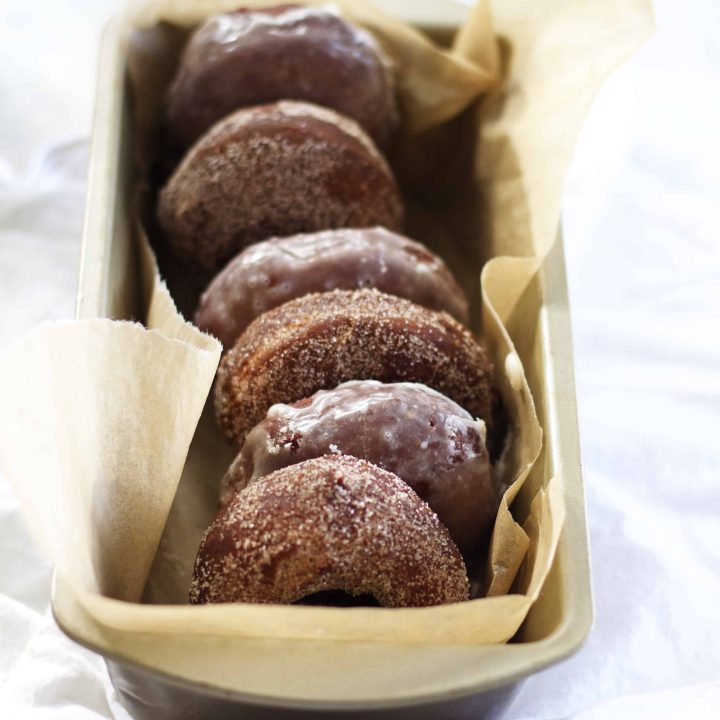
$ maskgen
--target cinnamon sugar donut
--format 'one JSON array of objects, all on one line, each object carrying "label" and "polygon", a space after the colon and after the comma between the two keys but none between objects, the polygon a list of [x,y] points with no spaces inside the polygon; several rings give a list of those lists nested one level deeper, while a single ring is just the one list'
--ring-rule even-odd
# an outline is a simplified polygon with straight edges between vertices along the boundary
[{"label": "cinnamon sugar donut", "polygon": [[277,404],[271,407],[267,415],[249,434],[221,484],[221,506],[229,504],[235,495],[253,481],[280,468],[331,453],[361,458],[395,474],[411,486],[438,516],[463,554],[468,555],[485,539],[496,514],[500,496],[494,483],[484,439],[484,423],[474,419],[453,401],[428,387],[414,383],[382,383],[371,380],[346,382],[331,390],[317,392],[311,397],[291,405]]},{"label": "cinnamon sugar donut", "polygon": [[379,225],[398,231],[402,222],[403,208],[398,189],[389,167],[370,139],[355,122],[328,109],[307,103],[284,101],[240,110],[220,121],[194,145],[160,192],[158,207],[158,220],[170,251],[189,266],[202,270],[216,270],[246,245],[271,237],[343,227],[365,227]]},{"label": "cinnamon sugar donut", "polygon": [[174,137],[183,148],[187,148],[214,123],[238,108],[286,99],[307,101],[331,108],[357,121],[380,146],[385,147],[398,122],[393,80],[389,61],[371,34],[345,21],[332,8],[284,5],[261,9],[241,9],[213,16],[194,32],[184,50],[167,98],[168,121]]},{"label": "cinnamon sugar donut", "polygon": [[253,426],[258,423],[275,403],[292,403],[352,379],[375,379],[384,382],[410,381],[426,384],[449,397],[474,416],[490,422],[492,365],[485,351],[471,332],[445,313],[432,311],[400,298],[367,289],[311,294],[289,302],[257,317],[220,362],[215,390],[215,406],[219,423],[229,441],[239,446]]},{"label": "cinnamon sugar donut", "polygon": [[205,533],[195,563],[190,592],[190,603],[252,602],[257,603],[291,603],[322,591],[339,590],[355,596],[369,593],[384,607],[418,607],[469,600],[468,580],[464,562],[441,522],[425,503],[398,477],[363,460],[344,456],[326,456],[283,468],[252,483],[223,510]]},{"label": "cinnamon sugar donut", "polygon": [[359,229],[341,229],[272,239],[252,245],[237,256],[216,276],[203,295],[195,319],[197,325],[220,339],[228,349],[252,320],[263,312],[308,293],[339,289],[355,289],[373,287],[387,293],[406,298],[431,309],[445,310],[464,323],[468,323],[468,300],[443,261],[421,244],[380,227]]}]

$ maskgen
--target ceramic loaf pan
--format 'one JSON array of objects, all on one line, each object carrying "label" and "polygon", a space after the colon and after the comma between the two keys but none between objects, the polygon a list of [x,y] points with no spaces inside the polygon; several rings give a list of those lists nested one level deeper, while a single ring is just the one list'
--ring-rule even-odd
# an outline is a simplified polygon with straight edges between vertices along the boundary
[{"label": "ceramic loaf pan", "polygon": [[[524,295],[522,311],[534,318],[534,336],[514,339],[529,379],[545,435],[545,448],[528,481],[538,486],[554,475],[562,476],[566,518],[554,564],[542,592],[516,637],[509,644],[499,646],[334,644],[331,663],[324,642],[292,639],[284,643],[248,638],[246,662],[278,679],[271,692],[233,693],[207,685],[194,684],[127,660],[121,653],[106,659],[112,680],[122,702],[137,720],[173,718],[309,718],[346,716],[356,718],[500,718],[527,676],[563,659],[578,649],[589,631],[592,619],[589,561],[573,377],[572,353],[562,238],[558,238],[539,275]],[[126,77],[127,29],[120,19],[110,24],[104,35],[93,138],[77,318],[106,317],[120,319],[142,317],[139,271],[129,213],[133,180],[128,83]],[[387,11],[418,27],[441,42],[448,39],[463,16],[457,6],[408,3],[386,4]],[[69,621],[71,600],[57,582],[53,592],[53,610],[59,626],[80,644],[93,648],[92,638],[77,635]],[[286,695],[287,684],[311,688],[322,671],[336,674],[340,686],[331,699],[310,691],[306,701]],[[401,682],[383,669],[403,666]],[[172,652],[172,638],[167,639],[167,652]],[[242,674],[242,666],[227,669]]]}]

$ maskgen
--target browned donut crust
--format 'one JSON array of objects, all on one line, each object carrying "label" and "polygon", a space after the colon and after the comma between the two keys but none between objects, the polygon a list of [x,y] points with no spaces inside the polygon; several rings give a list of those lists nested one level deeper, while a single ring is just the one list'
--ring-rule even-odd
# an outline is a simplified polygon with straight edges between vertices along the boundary
[{"label": "browned donut crust", "polygon": [[432,311],[400,298],[365,289],[357,291],[336,291],[306,295],[263,314],[252,323],[222,360],[218,371],[215,392],[215,404],[218,421],[229,441],[239,446],[253,426],[261,420],[274,403],[292,403],[349,380],[373,379],[388,383],[404,381],[422,383],[449,397],[474,416],[490,424],[492,365],[485,351],[471,332],[445,313]]},{"label": "browned donut crust", "polygon": [[170,250],[189,266],[204,270],[216,270],[248,244],[272,237],[344,227],[370,227],[378,224],[398,231],[402,223],[403,206],[395,180],[387,164],[368,137],[355,122],[328,109],[307,103],[285,101],[241,110],[220,121],[193,146],[159,194],[158,220]]},{"label": "browned donut crust", "polygon": [[369,33],[347,22],[329,8],[286,5],[260,9],[242,9],[213,16],[194,32],[185,48],[167,98],[168,120],[174,136],[185,149],[218,120],[239,108],[286,99],[302,100],[331,108],[357,121],[380,146],[386,147],[398,121],[391,68],[379,45]]},{"label": "browned donut crust", "polygon": [[384,607],[419,607],[469,600],[468,580],[464,562],[442,523],[424,502],[398,477],[356,457],[328,455],[278,470],[252,483],[220,514],[205,533],[196,559],[190,591],[190,603],[252,602],[257,603],[291,603],[318,592],[337,589],[352,595],[371,595]]},{"label": "browned donut crust", "polygon": [[336,289],[350,290],[373,287],[384,292],[406,298],[431,309],[445,310],[462,322],[468,323],[468,300],[445,263],[421,244],[381,227],[370,228],[340,229],[273,239],[254,244],[239,254],[216,276],[203,295],[195,319],[197,325],[220,339],[226,348],[230,348],[251,321],[264,312],[305,294]]}]

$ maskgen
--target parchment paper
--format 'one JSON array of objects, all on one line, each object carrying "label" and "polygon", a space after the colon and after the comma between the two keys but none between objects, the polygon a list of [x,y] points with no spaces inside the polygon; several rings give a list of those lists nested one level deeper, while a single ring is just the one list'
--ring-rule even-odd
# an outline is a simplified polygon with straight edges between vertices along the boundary
[{"label": "parchment paper", "polygon": [[[55,560],[66,606],[74,603],[104,631],[92,639],[96,644],[121,632],[145,638],[174,636],[175,652],[162,660],[167,671],[198,678],[201,673],[190,661],[201,637],[241,644],[243,638],[316,638],[363,642],[469,644],[506,642],[516,631],[541,588],[553,559],[564,515],[558,478],[545,479],[544,488],[524,500],[530,514],[514,518],[510,508],[541,449],[541,434],[520,356],[504,326],[555,237],[563,173],[584,113],[604,76],[638,45],[651,28],[649,9],[641,2],[589,4],[549,0],[541,4],[495,3],[491,14],[500,38],[501,80],[480,103],[473,100],[490,87],[498,64],[483,2],[475,10],[451,52],[438,51],[415,32],[387,20],[365,3],[340,3],[347,13],[376,32],[401,73],[400,93],[405,119],[398,171],[415,169],[408,151],[419,147],[424,193],[411,183],[409,233],[442,253],[475,298],[479,270],[486,259],[507,254],[533,256],[520,265],[493,260],[483,270],[483,304],[475,303],[477,324],[495,360],[501,392],[511,415],[513,439],[503,465],[511,485],[498,514],[489,561],[488,597],[454,605],[420,609],[286,607],[238,605],[195,608],[139,603],[165,520],[170,517],[146,594],[147,600],[178,600],[179,588],[166,581],[182,579],[193,542],[184,548],[176,536],[198,522],[228,459],[218,453],[213,425],[204,417],[187,452],[217,365],[219,346],[182,321],[165,286],[158,279],[149,247],[142,250],[149,306],[147,327],[101,320],[41,328],[7,358],[0,374],[4,400],[0,418],[3,460],[23,499],[31,522]],[[129,16],[140,26],[149,27],[159,18],[192,23],[223,3],[152,2]],[[157,118],[157,85],[154,104],[139,103],[139,146]],[[146,66],[148,82],[158,83],[167,77]],[[143,45],[143,64],[154,51]]]}]

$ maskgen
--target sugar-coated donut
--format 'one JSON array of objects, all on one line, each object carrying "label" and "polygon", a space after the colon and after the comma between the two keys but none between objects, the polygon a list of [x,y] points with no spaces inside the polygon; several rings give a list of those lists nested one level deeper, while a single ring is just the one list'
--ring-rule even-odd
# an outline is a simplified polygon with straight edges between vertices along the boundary
[{"label": "sugar-coated donut", "polygon": [[240,110],[220,121],[194,145],[160,192],[158,207],[158,221],[170,251],[189,266],[202,270],[217,270],[246,245],[272,237],[344,227],[365,227],[379,225],[398,231],[402,223],[403,206],[395,180],[387,164],[370,139],[355,122],[328,109],[302,102],[284,101]]},{"label": "sugar-coated donut", "polygon": [[393,79],[389,61],[372,35],[346,21],[330,8],[284,5],[268,8],[242,9],[213,16],[194,32],[185,48],[167,98],[167,111],[169,126],[178,144],[185,149],[221,118],[242,107],[286,99],[307,101],[331,108],[357,121],[380,146],[386,147],[398,121]]},{"label": "sugar-coated donut", "polygon": [[485,351],[469,330],[445,313],[429,310],[404,299],[371,290],[335,291],[311,294],[284,304],[260,316],[247,328],[220,363],[215,388],[215,404],[218,421],[228,440],[238,446],[275,403],[291,403],[308,397],[319,390],[332,388],[347,380],[374,379],[384,382],[418,382],[428,385],[449,397],[474,416],[490,422],[492,365]]},{"label": "sugar-coated donut", "polygon": [[337,590],[353,595],[372,595],[382,607],[418,607],[469,600],[467,572],[459,552],[435,514],[400,478],[361,459],[330,455],[283,468],[248,485],[220,514],[205,533],[195,563],[190,593],[190,603],[250,602],[255,603],[291,603],[322,591]]},{"label": "sugar-coated donut", "polygon": [[340,289],[375,288],[384,292],[406,298],[431,309],[446,310],[462,323],[468,323],[468,300],[444,262],[421,244],[380,227],[368,228],[340,229],[273,239],[254,244],[239,254],[216,276],[203,295],[195,319],[197,325],[220,339],[228,349],[252,320],[262,313],[293,299],[309,293]]},{"label": "sugar-coated donut", "polygon": [[494,482],[484,439],[485,427],[450,399],[426,386],[414,383],[382,383],[371,380],[346,382],[331,390],[321,391],[293,405],[273,404],[266,416],[248,435],[241,450],[221,482],[221,506],[229,504],[236,493],[258,478],[280,468],[331,453],[361,458],[395,474],[411,486],[434,510],[463,554],[470,554],[486,538],[499,506],[499,494]]}]

